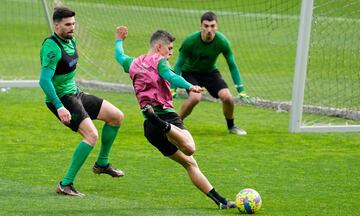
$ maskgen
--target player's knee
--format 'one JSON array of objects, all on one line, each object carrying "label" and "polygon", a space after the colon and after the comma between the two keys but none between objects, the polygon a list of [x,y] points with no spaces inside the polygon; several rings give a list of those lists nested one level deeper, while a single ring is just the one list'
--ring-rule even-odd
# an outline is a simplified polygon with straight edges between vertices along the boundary
[{"label": "player's knee", "polygon": [[121,111],[117,109],[112,115],[108,122],[107,123],[111,125],[117,126],[122,124],[124,117],[124,113]]},{"label": "player's knee", "polygon": [[193,100],[194,103],[197,104],[201,101],[201,96],[197,97],[196,96]]},{"label": "player's knee", "polygon": [[234,101],[232,96],[224,96],[226,97],[222,97],[221,99],[224,104],[229,104],[230,105],[234,104]]},{"label": "player's knee", "polygon": [[185,144],[182,150],[182,151],[185,155],[190,156],[194,154],[196,150],[195,144],[191,142],[189,142]]},{"label": "player's knee", "polygon": [[195,147],[188,147],[184,149],[183,152],[185,155],[190,156],[194,154],[195,152]]},{"label": "player's knee", "polygon": [[193,105],[194,103],[195,105],[199,103],[202,97],[203,96],[199,93],[192,93],[194,94],[190,95],[189,99]]},{"label": "player's knee", "polygon": [[125,116],[124,117],[124,113],[122,111],[118,110],[115,120],[114,124],[115,123],[117,125],[121,125]]},{"label": "player's knee", "polygon": [[98,138],[99,136],[97,131],[95,130],[93,131],[92,131],[86,134],[84,138],[90,145],[95,146],[98,140]]}]

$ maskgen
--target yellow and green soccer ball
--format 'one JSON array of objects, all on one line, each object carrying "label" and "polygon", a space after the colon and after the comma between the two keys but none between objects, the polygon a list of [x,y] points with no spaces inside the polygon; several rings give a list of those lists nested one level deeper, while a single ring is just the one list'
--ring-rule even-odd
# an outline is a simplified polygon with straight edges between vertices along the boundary
[{"label": "yellow and green soccer ball", "polygon": [[242,190],[236,195],[236,199],[235,202],[237,207],[240,212],[240,213],[247,214],[253,214],[259,210],[261,208],[262,202],[261,198],[258,192],[253,189],[249,188],[247,188]]}]

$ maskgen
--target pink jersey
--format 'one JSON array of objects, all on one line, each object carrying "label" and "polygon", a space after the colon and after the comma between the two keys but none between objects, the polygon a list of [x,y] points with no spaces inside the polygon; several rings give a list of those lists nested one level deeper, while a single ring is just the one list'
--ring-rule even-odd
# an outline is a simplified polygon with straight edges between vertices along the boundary
[{"label": "pink jersey", "polygon": [[150,56],[146,55],[142,55],[132,61],[129,71],[129,74],[133,82],[133,85],[137,99],[141,108],[149,104],[153,106],[160,106],[164,109],[169,108],[173,108],[171,91],[169,82],[165,80],[159,75],[158,69],[158,62],[164,57],[158,54],[155,54]]}]

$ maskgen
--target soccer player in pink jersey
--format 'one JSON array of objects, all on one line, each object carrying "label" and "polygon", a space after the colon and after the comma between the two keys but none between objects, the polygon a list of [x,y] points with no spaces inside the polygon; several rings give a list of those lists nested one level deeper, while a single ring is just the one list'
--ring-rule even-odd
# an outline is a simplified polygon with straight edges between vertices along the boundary
[{"label": "soccer player in pink jersey", "polygon": [[177,162],[185,168],[193,184],[200,190],[213,200],[220,209],[235,208],[234,202],[227,200],[218,193],[201,171],[196,161],[192,155],[195,151],[195,144],[191,134],[185,127],[181,119],[175,111],[173,105],[170,84],[177,87],[184,88],[189,91],[200,93],[203,89],[196,85],[191,84],[178,75],[171,71],[168,60],[173,53],[173,42],[176,38],[164,30],[159,30],[154,33],[150,40],[150,48],[147,54],[142,55],[136,58],[130,57],[125,54],[123,47],[123,42],[127,36],[128,30],[126,26],[119,26],[116,30],[115,55],[118,62],[131,77],[136,96],[145,119],[144,124],[144,133],[149,142],[154,146],[165,156]]}]

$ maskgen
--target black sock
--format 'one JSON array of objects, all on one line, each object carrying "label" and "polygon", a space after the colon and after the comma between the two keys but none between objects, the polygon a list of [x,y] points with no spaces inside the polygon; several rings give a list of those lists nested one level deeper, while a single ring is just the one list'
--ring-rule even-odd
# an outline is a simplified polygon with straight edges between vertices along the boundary
[{"label": "black sock", "polygon": [[220,202],[221,203],[225,205],[227,204],[227,200],[221,196],[221,195],[216,192],[215,188],[213,188],[213,189],[209,191],[206,195],[213,200],[216,204],[217,205],[219,206]]},{"label": "black sock", "polygon": [[150,122],[159,128],[165,133],[166,133],[170,131],[171,127],[170,123],[167,122],[159,118],[159,117],[156,113],[151,110],[151,106],[147,105],[142,110],[143,113]]},{"label": "black sock", "polygon": [[226,119],[227,123],[228,129],[230,129],[234,127],[234,119]]}]

